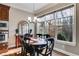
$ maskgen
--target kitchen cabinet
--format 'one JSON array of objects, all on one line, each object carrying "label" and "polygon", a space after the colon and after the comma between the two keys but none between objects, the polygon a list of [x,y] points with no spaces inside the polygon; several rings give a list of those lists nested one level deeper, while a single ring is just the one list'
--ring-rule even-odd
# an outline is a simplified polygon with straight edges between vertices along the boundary
[{"label": "kitchen cabinet", "polygon": [[[10,7],[2,4],[0,4],[0,21],[9,21],[9,11]],[[0,53],[4,53],[8,51],[8,42],[0,42]],[[3,29],[2,31],[1,29],[0,32],[4,31]],[[9,30],[6,30],[5,31],[7,31]]]},{"label": "kitchen cabinet", "polygon": [[0,43],[0,53],[4,53],[8,51],[8,43],[6,42],[4,43]]},{"label": "kitchen cabinet", "polygon": [[0,20],[7,21],[9,20],[9,8],[11,7],[4,5],[0,4]]}]

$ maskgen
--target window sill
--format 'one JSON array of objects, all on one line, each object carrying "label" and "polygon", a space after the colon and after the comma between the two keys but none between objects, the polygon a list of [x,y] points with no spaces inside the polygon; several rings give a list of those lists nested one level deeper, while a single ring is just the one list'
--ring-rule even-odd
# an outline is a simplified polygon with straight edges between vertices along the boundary
[{"label": "window sill", "polygon": [[73,46],[76,46],[76,42],[71,42],[59,40],[55,39],[55,42],[61,44]]}]

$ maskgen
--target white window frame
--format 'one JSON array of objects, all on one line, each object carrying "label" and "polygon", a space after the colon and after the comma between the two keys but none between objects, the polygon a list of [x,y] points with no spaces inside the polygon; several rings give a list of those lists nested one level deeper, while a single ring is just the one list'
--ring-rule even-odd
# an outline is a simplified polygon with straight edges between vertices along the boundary
[{"label": "white window frame", "polygon": [[73,35],[72,33],[73,37],[72,35],[73,39],[72,37],[72,42],[65,41],[59,40],[57,38],[57,33],[56,31],[55,39],[56,43],[64,44],[67,45],[76,46],[76,4],[74,4],[74,17],[72,23],[73,21],[72,29]]},{"label": "white window frame", "polygon": [[[72,36],[73,34],[72,38],[72,42],[71,42],[60,40],[57,39],[57,32],[55,30],[56,34],[55,32],[55,38],[54,38],[56,43],[64,44],[67,45],[76,46],[76,4],[71,4],[67,5],[63,7],[59,8],[53,11],[64,9],[62,8],[66,8],[70,6],[75,5],[73,6],[74,8],[74,15],[73,19],[72,23],[73,21],[72,30],[73,33]],[[55,14],[54,16],[56,16]],[[52,20],[51,18],[50,20]],[[46,19],[45,21],[47,21]],[[55,12],[54,11],[54,13],[55,13]],[[55,20],[55,22],[56,22],[56,21]],[[56,26],[56,23],[55,24]]]}]

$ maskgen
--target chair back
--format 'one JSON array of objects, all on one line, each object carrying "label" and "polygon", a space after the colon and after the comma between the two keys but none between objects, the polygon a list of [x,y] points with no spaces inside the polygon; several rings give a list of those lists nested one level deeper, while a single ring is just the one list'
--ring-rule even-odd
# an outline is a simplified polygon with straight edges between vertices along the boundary
[{"label": "chair back", "polygon": [[48,34],[44,34],[41,36],[45,39],[50,38],[50,35]]},{"label": "chair back", "polygon": [[42,38],[42,34],[36,34],[38,38]]},{"label": "chair back", "polygon": [[45,53],[45,55],[50,55],[51,56],[52,55],[52,51],[54,47],[54,39],[52,38],[48,38],[47,41],[47,45]]},{"label": "chair back", "polygon": [[29,42],[30,42],[30,38],[26,36],[20,36],[20,40],[22,47],[24,47],[28,46]]},{"label": "chair back", "polygon": [[30,38],[27,36],[20,36],[21,46],[22,44],[21,53],[23,55],[27,55],[27,52],[31,54],[30,55],[32,54],[33,50],[34,49],[30,46],[29,41],[30,43]]}]

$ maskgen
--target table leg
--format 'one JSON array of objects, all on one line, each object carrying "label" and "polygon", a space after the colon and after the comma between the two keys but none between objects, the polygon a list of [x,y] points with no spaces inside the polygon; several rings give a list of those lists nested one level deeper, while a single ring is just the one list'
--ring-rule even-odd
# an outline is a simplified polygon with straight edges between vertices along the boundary
[{"label": "table leg", "polygon": [[35,56],[35,48],[36,47],[32,46],[34,50],[33,51],[33,56]]},{"label": "table leg", "polygon": [[38,47],[33,46],[34,52],[34,56],[39,56],[38,50],[37,52],[36,49]]},{"label": "table leg", "polygon": [[39,52],[37,48],[39,47],[37,46],[35,47],[36,51],[35,54],[36,52],[36,56],[39,56]]},{"label": "table leg", "polygon": [[39,52],[37,50],[37,56],[39,56]]}]

